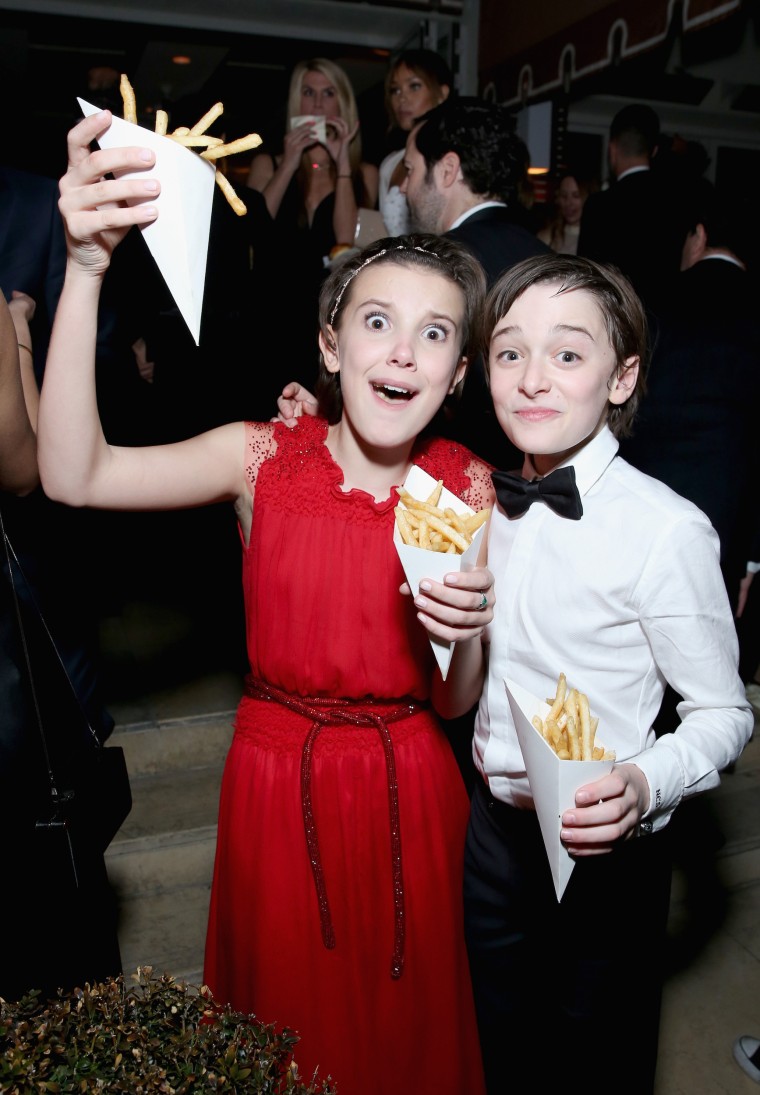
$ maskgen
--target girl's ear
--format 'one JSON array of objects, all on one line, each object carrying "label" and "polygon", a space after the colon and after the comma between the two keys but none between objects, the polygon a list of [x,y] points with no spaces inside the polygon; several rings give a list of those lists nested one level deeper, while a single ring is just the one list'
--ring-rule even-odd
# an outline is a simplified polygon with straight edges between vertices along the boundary
[{"label": "girl's ear", "polygon": [[449,395],[453,394],[458,385],[462,382],[466,374],[468,365],[468,358],[463,355],[455,369],[450,386],[448,390]]},{"label": "girl's ear", "polygon": [[609,402],[615,405],[622,405],[628,400],[635,390],[640,366],[640,359],[637,354],[628,358],[617,370],[610,383]]},{"label": "girl's ear", "polygon": [[440,93],[439,104],[449,98],[450,88],[448,84],[440,85]]},{"label": "girl's ear", "polygon": [[337,345],[334,329],[328,325],[324,331],[320,330],[318,338],[319,348],[321,352],[324,365],[328,372],[333,373],[339,372],[339,361]]}]

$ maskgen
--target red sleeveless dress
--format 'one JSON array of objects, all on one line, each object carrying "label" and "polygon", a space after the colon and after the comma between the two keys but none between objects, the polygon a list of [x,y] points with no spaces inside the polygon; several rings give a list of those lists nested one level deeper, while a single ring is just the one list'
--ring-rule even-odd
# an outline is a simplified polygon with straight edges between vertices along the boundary
[{"label": "red sleeveless dress", "polygon": [[[296,429],[250,425],[247,439],[252,479],[256,479],[253,525],[243,564],[251,674],[237,714],[235,733],[224,771],[204,976],[217,1001],[298,1032],[295,1057],[301,1076],[331,1077],[341,1095],[480,1095],[484,1088],[463,930],[462,901],[463,850],[469,803],[452,751],[427,700],[434,659],[410,598],[398,593],[404,576],[393,541],[395,495],[380,504],[362,491],[341,492],[342,472],[324,445],[327,426],[324,420],[303,418]],[[458,444],[437,440],[422,444],[413,460],[475,508],[488,501],[489,469]]]}]

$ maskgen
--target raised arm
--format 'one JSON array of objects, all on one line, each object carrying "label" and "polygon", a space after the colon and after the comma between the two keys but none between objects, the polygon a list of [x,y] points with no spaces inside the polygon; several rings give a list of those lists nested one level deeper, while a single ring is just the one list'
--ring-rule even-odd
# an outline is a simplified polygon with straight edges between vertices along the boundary
[{"label": "raised arm", "polygon": [[333,219],[333,229],[336,242],[341,243],[352,244],[355,237],[358,218],[358,207],[355,196],[353,175],[349,155],[350,144],[358,129],[358,121],[350,131],[344,118],[336,117],[330,119],[328,134],[327,147],[335,165],[335,197]]},{"label": "raised arm", "polygon": [[[90,145],[111,123],[109,111],[82,120],[68,135],[69,168],[61,182],[60,207],[67,235],[67,271],[51,338],[39,414],[39,462],[43,486],[49,497],[74,505],[121,509],[177,508],[236,498],[246,491],[243,475],[244,429],[242,423],[226,426],[180,444],[140,448],[122,448],[108,445],[99,420],[95,384],[95,355],[98,301],[104,276],[114,250],[131,226],[153,222],[159,214],[154,204],[161,187],[149,173],[154,164],[154,153],[137,147],[90,151]],[[105,178],[128,171],[146,171],[135,178]]]},{"label": "raised arm", "polygon": [[29,357],[25,367],[32,371],[30,346],[22,348],[17,345],[17,336],[8,306],[2,293],[0,293],[0,489],[16,494],[26,494],[35,488],[39,481],[37,466],[35,435],[26,408],[19,363],[19,354]]}]

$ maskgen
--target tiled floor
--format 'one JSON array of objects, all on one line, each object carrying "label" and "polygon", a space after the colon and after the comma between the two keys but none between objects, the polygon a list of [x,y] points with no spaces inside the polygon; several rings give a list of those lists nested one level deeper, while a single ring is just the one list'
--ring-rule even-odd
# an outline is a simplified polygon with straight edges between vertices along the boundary
[{"label": "tiled floor", "polygon": [[[732,1059],[734,1037],[746,1033],[760,1037],[760,722],[755,735],[733,771],[724,775],[721,787],[696,802],[686,825],[691,856],[677,868],[671,906],[669,967],[664,1003],[656,1095],[739,1095],[759,1090]],[[199,595],[203,582],[194,583],[187,578],[220,562],[192,540],[186,528],[163,549],[163,562],[154,561],[151,580],[141,588],[132,588],[104,617],[102,632],[107,702],[118,724],[231,709],[239,696],[243,646],[238,610],[230,584],[221,581],[219,596]],[[637,971],[627,967],[624,947],[620,954],[620,994]],[[182,552],[181,582],[177,582],[177,551]],[[611,1077],[608,1091],[615,1093],[615,1080]]]}]

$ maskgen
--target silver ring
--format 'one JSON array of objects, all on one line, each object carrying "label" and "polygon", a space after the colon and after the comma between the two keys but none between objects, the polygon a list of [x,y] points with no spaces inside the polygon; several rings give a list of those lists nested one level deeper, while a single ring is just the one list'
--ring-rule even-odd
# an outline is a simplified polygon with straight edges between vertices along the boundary
[{"label": "silver ring", "polygon": [[476,611],[480,611],[484,609],[488,606],[488,600],[485,592],[481,592],[481,599],[480,603],[476,607]]}]

